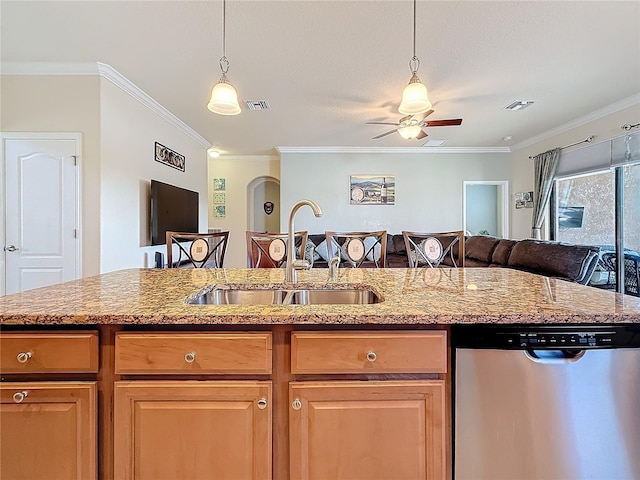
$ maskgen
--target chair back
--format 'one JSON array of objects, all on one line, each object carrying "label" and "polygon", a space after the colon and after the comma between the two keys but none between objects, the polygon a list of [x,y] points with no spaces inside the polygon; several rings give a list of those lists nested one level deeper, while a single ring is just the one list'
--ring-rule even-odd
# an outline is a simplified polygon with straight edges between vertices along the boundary
[{"label": "chair back", "polygon": [[448,267],[464,267],[464,259],[465,255],[464,246],[465,240],[464,231],[457,231],[437,233],[431,233],[403,231],[402,234],[404,239],[408,260],[409,268],[429,267],[434,268],[442,265]]},{"label": "chair back", "polygon": [[[278,268],[282,267],[286,264],[287,252],[287,241],[288,237],[287,233],[270,233],[247,231],[246,234],[247,258],[247,266],[250,268]],[[304,252],[306,247],[308,231],[300,231],[294,233],[294,243],[297,250]]]},{"label": "chair back", "polygon": [[[640,259],[637,255],[626,253],[624,255],[624,293],[635,296],[640,296]],[[612,279],[612,284],[615,280],[617,271],[617,260],[615,252],[606,252],[601,255],[601,261],[609,272]]]},{"label": "chair back", "polygon": [[[185,266],[191,268],[223,268],[223,264],[225,256],[229,235],[229,231],[206,233],[201,234],[197,233],[173,232],[169,230],[166,234],[167,258],[167,268],[174,268]],[[178,257],[175,263],[173,257],[173,248],[175,244],[178,248]]]},{"label": "chair back", "polygon": [[326,231],[325,234],[328,253],[330,258],[339,257],[341,260],[341,264],[355,268],[364,268],[368,267],[385,268],[386,264],[387,234],[386,229],[381,231],[361,232],[344,232]]}]

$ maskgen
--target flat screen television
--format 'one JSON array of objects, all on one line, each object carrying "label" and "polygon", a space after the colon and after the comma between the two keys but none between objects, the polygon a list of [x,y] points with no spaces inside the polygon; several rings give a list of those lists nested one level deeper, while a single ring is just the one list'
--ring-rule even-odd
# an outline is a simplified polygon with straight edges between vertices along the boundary
[{"label": "flat screen television", "polygon": [[584,207],[558,207],[558,227],[562,229],[569,228],[581,228],[582,226],[584,211]]},{"label": "flat screen television", "polygon": [[166,231],[197,233],[199,226],[199,193],[151,179],[151,241],[152,245],[161,245],[166,243]]}]

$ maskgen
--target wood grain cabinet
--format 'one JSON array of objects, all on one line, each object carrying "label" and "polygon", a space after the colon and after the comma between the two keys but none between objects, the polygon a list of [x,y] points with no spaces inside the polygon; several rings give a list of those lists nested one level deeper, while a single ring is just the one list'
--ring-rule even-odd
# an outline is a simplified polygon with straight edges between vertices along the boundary
[{"label": "wood grain cabinet", "polygon": [[[123,332],[116,335],[115,371],[119,373],[128,373],[128,379],[115,382],[114,405],[114,477],[121,480],[230,479],[270,479],[272,475],[272,382],[268,380],[244,380],[245,376],[266,375],[271,372],[271,333],[133,333]],[[211,379],[189,380],[190,375],[242,375],[241,380]],[[137,375],[171,375],[162,380],[137,379]]]},{"label": "wood grain cabinet", "polygon": [[322,373],[336,378],[336,373],[352,374],[432,372],[440,374],[447,371],[446,332],[301,332],[292,334],[292,372],[313,372],[315,380],[289,382],[290,479],[352,479],[356,478],[379,479],[442,479],[448,476],[447,460],[446,405],[445,383],[444,379],[386,380],[339,380],[322,381]]},{"label": "wood grain cabinet", "polygon": [[0,384],[0,477],[4,480],[41,479],[74,479],[81,480],[97,478],[97,385],[95,381],[64,381],[66,376],[80,372],[89,374],[98,372],[98,332],[7,332],[0,334],[1,368],[4,381]]}]

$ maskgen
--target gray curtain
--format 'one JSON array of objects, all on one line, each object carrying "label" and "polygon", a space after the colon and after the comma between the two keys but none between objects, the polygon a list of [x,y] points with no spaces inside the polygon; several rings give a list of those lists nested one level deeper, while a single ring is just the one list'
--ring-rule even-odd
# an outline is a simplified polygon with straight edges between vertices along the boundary
[{"label": "gray curtain", "polygon": [[556,148],[534,156],[534,166],[535,172],[534,183],[534,205],[532,219],[532,237],[535,239],[541,239],[541,228],[546,214],[546,210],[550,199],[553,183],[559,160],[560,152],[561,148]]}]

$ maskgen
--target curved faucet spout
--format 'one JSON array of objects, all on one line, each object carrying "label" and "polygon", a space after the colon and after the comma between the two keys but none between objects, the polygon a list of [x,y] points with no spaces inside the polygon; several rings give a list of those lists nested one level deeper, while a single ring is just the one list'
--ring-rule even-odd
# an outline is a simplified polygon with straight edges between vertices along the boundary
[{"label": "curved faucet spout", "polygon": [[322,216],[322,211],[319,205],[315,202],[311,200],[300,200],[292,208],[289,217],[287,243],[287,256],[285,276],[285,282],[294,283],[297,281],[295,245],[294,236],[295,229],[294,228],[294,217],[298,210],[305,205],[311,207],[315,216],[318,217]]}]

